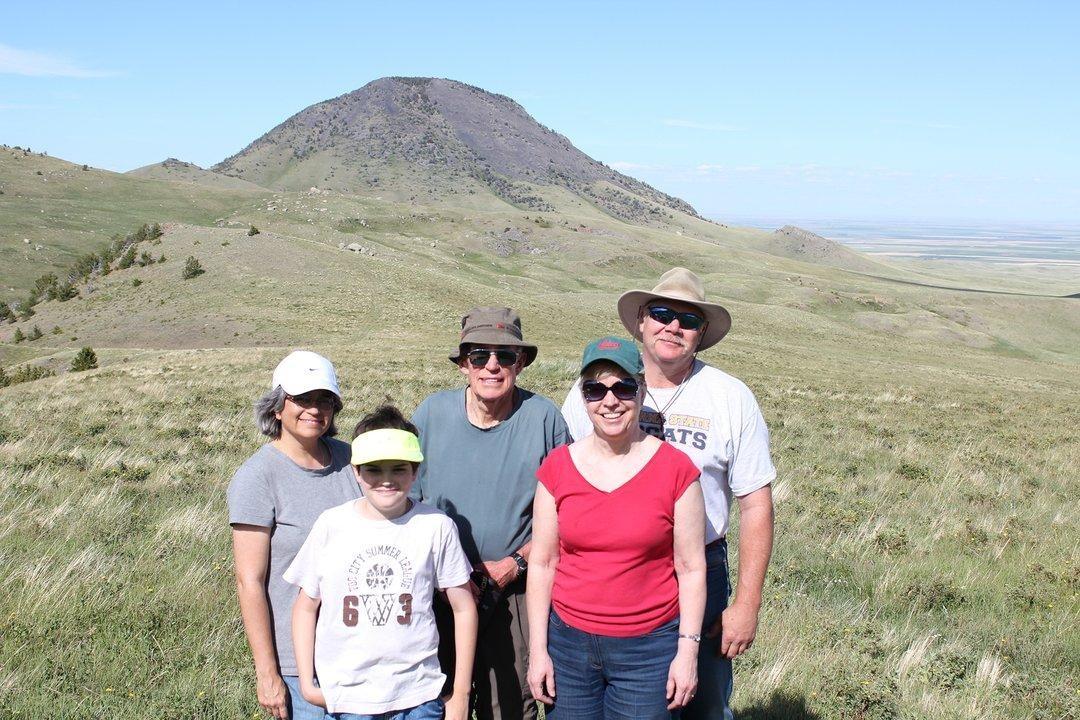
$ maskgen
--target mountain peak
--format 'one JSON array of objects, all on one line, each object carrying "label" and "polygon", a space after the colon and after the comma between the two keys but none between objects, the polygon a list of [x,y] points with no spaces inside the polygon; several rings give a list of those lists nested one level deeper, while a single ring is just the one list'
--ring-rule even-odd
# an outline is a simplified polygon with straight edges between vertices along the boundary
[{"label": "mountain peak", "polygon": [[421,77],[383,77],[349,93],[310,106],[281,123],[240,152],[214,166],[215,171],[279,189],[300,189],[315,185],[351,192],[421,189],[436,197],[482,188],[517,207],[534,210],[554,210],[548,188],[565,189],[620,219],[641,224],[659,223],[674,211],[698,216],[689,204],[615,171],[578,150],[568,139],[535,121],[520,104],[509,98],[451,79]]}]

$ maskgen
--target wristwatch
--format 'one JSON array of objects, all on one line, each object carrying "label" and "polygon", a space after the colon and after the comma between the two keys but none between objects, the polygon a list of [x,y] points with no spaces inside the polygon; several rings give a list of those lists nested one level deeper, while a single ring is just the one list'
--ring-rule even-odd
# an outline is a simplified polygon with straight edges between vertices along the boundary
[{"label": "wristwatch", "polygon": [[514,560],[519,570],[519,576],[523,576],[527,572],[528,564],[524,557],[515,551],[510,557]]},{"label": "wristwatch", "polygon": [[701,634],[697,634],[679,633],[678,638],[688,639],[696,643],[700,643],[702,638]]}]

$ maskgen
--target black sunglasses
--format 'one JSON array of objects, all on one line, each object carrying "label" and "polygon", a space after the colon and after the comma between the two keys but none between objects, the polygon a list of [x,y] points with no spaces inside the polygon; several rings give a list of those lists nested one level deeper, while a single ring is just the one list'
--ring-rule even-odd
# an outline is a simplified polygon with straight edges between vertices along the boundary
[{"label": "black sunglasses", "polygon": [[647,312],[650,318],[663,325],[669,325],[674,319],[678,319],[680,327],[687,330],[696,330],[702,327],[705,323],[704,317],[692,312],[678,312],[669,308],[664,306],[656,305],[647,308]]},{"label": "black sunglasses", "polygon": [[584,381],[581,386],[583,398],[588,402],[594,402],[604,399],[609,391],[613,393],[616,398],[623,401],[635,399],[639,390],[638,382],[631,378],[624,378],[609,386],[595,380]]},{"label": "black sunglasses", "polygon": [[299,395],[292,395],[286,394],[287,398],[297,405],[306,409],[317,407],[322,410],[331,410],[338,411],[342,408],[340,402],[336,395],[329,392],[319,391],[312,391]]},{"label": "black sunglasses", "polygon": [[467,352],[466,356],[470,364],[475,368],[484,368],[488,363],[491,355],[495,356],[496,360],[501,367],[509,367],[515,364],[519,357],[519,353],[513,350],[501,349],[497,349],[475,348]]}]

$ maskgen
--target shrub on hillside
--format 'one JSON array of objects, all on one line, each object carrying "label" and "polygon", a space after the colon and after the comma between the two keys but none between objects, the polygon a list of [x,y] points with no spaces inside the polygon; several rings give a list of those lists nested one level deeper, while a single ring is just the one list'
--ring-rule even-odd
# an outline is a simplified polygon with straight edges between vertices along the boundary
[{"label": "shrub on hillside", "polygon": [[189,256],[185,261],[185,264],[182,273],[182,279],[192,279],[204,273],[205,271],[198,259],[193,256]]},{"label": "shrub on hillside", "polygon": [[19,320],[26,320],[33,316],[35,313],[33,306],[37,301],[32,295],[20,304],[20,309],[18,314]]},{"label": "shrub on hillside", "polygon": [[91,347],[83,347],[76,355],[73,359],[70,369],[73,373],[98,368],[98,363],[96,354]]},{"label": "shrub on hillside", "polygon": [[38,339],[42,337],[43,333],[38,325],[34,325],[29,335],[28,336],[28,340],[33,341]]},{"label": "shrub on hillside", "polygon": [[135,287],[139,287],[142,283],[142,281],[138,278],[133,278],[132,281],[132,286]]},{"label": "shrub on hillside", "polygon": [[55,373],[47,368],[27,364],[18,368],[10,375],[10,384],[13,385],[25,382],[28,382],[55,375]]},{"label": "shrub on hillside", "polygon": [[148,251],[143,251],[139,257],[138,264],[141,267],[145,267],[154,264],[155,261]]},{"label": "shrub on hillside", "polygon": [[0,388],[7,387],[10,383],[10,379],[7,375],[3,367],[0,365]]},{"label": "shrub on hillside", "polygon": [[9,323],[15,323],[15,316],[10,307],[6,302],[0,302],[0,321],[6,321]]},{"label": "shrub on hillside", "polygon": [[19,343],[25,340],[27,336],[23,332],[21,328],[17,328],[12,338],[14,343]]},{"label": "shrub on hillside", "polygon": [[31,292],[31,296],[35,303],[43,299],[54,299],[56,295],[56,290],[59,281],[55,273],[47,273],[37,278]]},{"label": "shrub on hillside", "polygon": [[78,296],[78,290],[71,281],[67,281],[58,285],[55,290],[55,299],[61,302],[65,302]]},{"label": "shrub on hillside", "polygon": [[131,267],[135,263],[136,257],[135,245],[130,245],[121,256],[117,266],[120,269],[126,269]]},{"label": "shrub on hillside", "polygon": [[247,233],[248,236],[254,236],[260,233],[259,229],[253,225],[251,225]]}]

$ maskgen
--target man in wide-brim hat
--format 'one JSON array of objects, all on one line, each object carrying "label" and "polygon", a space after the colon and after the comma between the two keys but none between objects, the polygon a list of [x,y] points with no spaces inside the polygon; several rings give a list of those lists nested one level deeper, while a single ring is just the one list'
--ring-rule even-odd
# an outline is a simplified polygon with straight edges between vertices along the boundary
[{"label": "man in wide-brim hat", "polygon": [[[682,712],[683,719],[730,718],[731,659],[748,650],[755,638],[765,575],[771,553],[773,533],[772,483],[776,473],[770,457],[768,430],[753,394],[741,381],[696,358],[697,353],[718,343],[731,328],[731,316],[723,306],[707,301],[699,276],[684,268],[673,268],[650,290],[631,290],[620,296],[617,306],[622,325],[641,343],[647,391],[640,422],[645,431],[663,438],[688,454],[700,470],[706,508],[707,601],[699,663],[698,695]],[[733,494],[737,499],[740,513],[738,585],[730,606],[726,536],[729,525],[729,509]],[[579,388],[575,384],[561,409],[574,438],[582,438],[592,430]]]},{"label": "man in wide-brim hat", "polygon": [[[474,670],[473,706],[479,719],[533,719],[538,713],[526,681],[528,628],[524,600],[525,578],[532,532],[532,506],[536,485],[535,473],[549,451],[570,441],[565,421],[552,401],[516,386],[516,376],[536,359],[537,347],[524,340],[519,314],[506,307],[476,307],[463,317],[457,347],[448,357],[467,379],[466,387],[434,393],[420,404],[411,420],[418,427],[424,458],[412,490],[415,497],[444,511],[457,525],[464,550],[474,566],[474,588],[481,613]],[[443,669],[452,685],[453,634],[450,607],[436,604]]]}]

